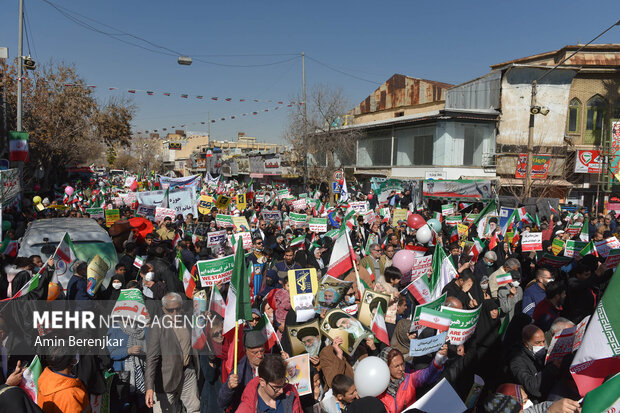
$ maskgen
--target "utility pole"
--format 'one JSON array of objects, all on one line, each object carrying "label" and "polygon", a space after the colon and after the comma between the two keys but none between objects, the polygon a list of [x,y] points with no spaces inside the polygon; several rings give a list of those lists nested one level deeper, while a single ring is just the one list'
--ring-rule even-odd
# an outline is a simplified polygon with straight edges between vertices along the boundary
[{"label": "utility pole", "polygon": [[17,131],[22,131],[22,87],[23,65],[23,8],[24,0],[19,0],[19,12],[18,31],[19,29],[18,38],[18,62],[17,85],[17,123],[16,127]]},{"label": "utility pole", "polygon": [[[528,132],[527,155],[526,185],[526,192],[525,190],[526,199],[531,197],[532,176],[532,167],[533,145],[534,132],[535,118],[535,113],[530,109],[529,125]],[[532,82],[531,97],[531,101],[530,108],[534,107],[536,103],[536,97],[537,89],[536,91],[537,82],[536,80]]]}]

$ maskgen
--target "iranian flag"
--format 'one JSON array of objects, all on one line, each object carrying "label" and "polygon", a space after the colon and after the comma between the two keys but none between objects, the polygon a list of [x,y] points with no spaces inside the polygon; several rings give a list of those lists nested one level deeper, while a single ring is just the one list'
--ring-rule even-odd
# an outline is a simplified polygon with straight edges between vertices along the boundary
[{"label": "iranian flag", "polygon": [[422,307],[420,313],[420,318],[417,324],[427,327],[431,328],[436,329],[440,332],[448,331],[451,323],[451,316],[445,313],[424,307]]},{"label": "iranian flag", "polygon": [[224,319],[226,304],[217,286],[215,284],[212,288],[209,310],[214,312],[218,314]]},{"label": "iranian flag", "polygon": [[586,246],[581,250],[579,254],[581,257],[585,257],[587,255],[592,254],[597,257],[598,257],[598,253],[595,245],[593,241],[591,239]]},{"label": "iranian flag", "polygon": [[263,336],[267,339],[266,346],[267,350],[271,349],[278,341],[276,333],[273,327],[266,314],[263,314],[257,325],[254,328],[254,330],[258,330],[262,332]]},{"label": "iranian flag", "polygon": [[300,236],[295,238],[291,240],[290,248],[296,248],[298,247],[303,249],[305,238],[304,234]]},{"label": "iranian flag", "polygon": [[178,270],[179,278],[183,283],[185,293],[188,298],[192,299],[193,295],[196,285],[193,275],[185,266],[181,260],[180,251],[179,251],[176,258],[177,266]]},{"label": "iranian flag", "polygon": [[194,305],[194,308],[199,310],[194,310],[193,319],[193,326],[191,332],[191,344],[193,349],[199,350],[203,349],[207,343],[207,337],[205,327],[200,325],[202,324],[197,320],[200,315],[200,301],[204,299],[199,296],[199,294],[196,294],[193,299],[193,303],[198,305]]},{"label": "iranian flag", "polygon": [[620,265],[616,270],[602,298],[591,317],[581,345],[577,351],[571,365],[570,371],[581,395],[584,395],[602,384],[605,378],[620,371],[620,302],[618,298],[620,294]]},{"label": "iranian flag", "polygon": [[38,287],[41,273],[45,267],[45,265],[40,271],[40,272],[35,274],[22,288],[11,297],[0,301],[8,301],[19,298],[25,295],[34,290]]},{"label": "iranian flag", "polygon": [[[72,273],[69,269],[71,266],[77,259],[70,236],[66,231],[61,241],[58,245],[54,253],[55,267],[55,272],[51,282],[57,284],[61,284],[65,287],[67,286]],[[59,280],[59,274],[62,279],[62,284]]]},{"label": "iranian flag", "polygon": [[410,283],[407,287],[407,289],[413,296],[419,304],[425,304],[431,301],[432,297],[431,291],[426,280],[426,276],[422,275],[417,278]]},{"label": "iranian flag", "polygon": [[23,373],[21,383],[20,381],[19,387],[37,404],[38,386],[38,381],[42,371],[42,365],[37,355],[34,358],[28,367]]},{"label": "iranian flag", "polygon": [[500,286],[504,285],[509,284],[513,281],[512,277],[510,273],[504,273],[506,274],[499,275],[496,277],[497,285]]},{"label": "iranian flag", "polygon": [[9,159],[10,161],[14,161],[23,162],[27,160],[28,156],[28,132],[20,131],[9,131],[9,150],[10,148]]},{"label": "iranian flag", "polygon": [[586,217],[579,235],[581,241],[585,242],[589,242],[590,241],[589,230],[589,218]]},{"label": "iranian flag", "polygon": [[5,238],[0,246],[0,253],[12,258],[16,257],[19,249],[17,240],[12,240],[9,238]]},{"label": "iranian flag", "polygon": [[479,256],[482,252],[486,246],[486,243],[482,240],[481,239],[476,237],[475,239],[474,237],[474,245],[471,251],[473,255],[474,259],[474,261],[477,261]]},{"label": "iranian flag", "polygon": [[614,376],[600,386],[587,393],[584,398],[581,413],[616,412],[620,411],[620,373]]},{"label": "iranian flag", "polygon": [[383,311],[380,304],[376,312],[371,324],[371,330],[377,339],[389,346],[389,338],[385,322]]},{"label": "iranian flag", "polygon": [[458,274],[452,263],[452,261],[445,253],[441,246],[437,246],[434,251],[432,263],[432,273],[430,281],[430,289],[433,291],[432,298],[438,298],[441,294],[442,289],[458,275]]},{"label": "iranian flag", "polygon": [[351,269],[353,265],[353,257],[347,241],[347,234],[341,232],[334,244],[328,268],[327,274],[337,278]]},{"label": "iranian flag", "polygon": [[134,266],[139,269],[143,266],[144,262],[144,257],[138,256],[136,256],[134,260],[133,265]]},{"label": "iranian flag", "polygon": [[250,271],[245,262],[245,255],[242,248],[237,248],[233,270],[229,286],[228,299],[225,311],[225,315],[223,327],[223,333],[226,334],[235,328],[235,325],[238,320],[251,320],[251,301],[249,287],[249,281]]}]

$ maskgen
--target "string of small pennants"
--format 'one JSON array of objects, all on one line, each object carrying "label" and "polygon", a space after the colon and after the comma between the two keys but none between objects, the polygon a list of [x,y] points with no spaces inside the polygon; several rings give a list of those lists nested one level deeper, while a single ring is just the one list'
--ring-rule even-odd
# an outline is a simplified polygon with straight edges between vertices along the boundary
[{"label": "string of small pennants", "polygon": [[163,92],[151,90],[133,89],[123,89],[116,87],[106,87],[100,88],[96,85],[85,85],[66,83],[64,87],[84,86],[90,89],[102,89],[110,91],[119,91],[133,94],[144,93],[148,96],[157,96],[162,95],[168,97],[178,97],[188,99],[208,100],[222,102],[245,102],[268,103],[277,103],[278,105],[282,105],[286,104],[290,107],[294,105],[302,105],[304,102],[287,101],[283,100],[263,99],[253,99],[245,98],[235,99],[228,97],[207,97],[204,95],[198,95],[186,93],[170,92]]},{"label": "string of small pennants", "polygon": [[[231,115],[227,117],[222,117],[218,119],[211,119],[210,123],[214,123],[229,120],[235,120],[242,117],[247,116],[255,116],[266,112],[278,110],[281,106],[275,106],[275,107],[239,114],[241,115]],[[181,129],[191,125],[205,125],[209,122],[205,121],[201,121],[199,122],[195,122],[184,124],[179,125]],[[151,132],[158,133],[160,129],[152,129],[154,130],[137,131],[133,133],[140,134],[145,133],[147,134]],[[176,129],[176,126],[169,126],[171,127],[161,128],[161,132],[162,131],[167,131],[168,129],[172,130]],[[302,103],[295,103],[293,104],[288,104],[287,107],[291,107],[295,105],[302,105]]]}]

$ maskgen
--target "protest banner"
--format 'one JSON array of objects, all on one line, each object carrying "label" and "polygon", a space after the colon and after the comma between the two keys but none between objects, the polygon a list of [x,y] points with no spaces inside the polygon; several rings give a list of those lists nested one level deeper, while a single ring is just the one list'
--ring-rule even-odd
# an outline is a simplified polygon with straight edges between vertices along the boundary
[{"label": "protest banner", "polygon": [[170,188],[170,189],[178,187],[192,188],[193,189],[200,185],[201,181],[201,175],[194,175],[183,177],[175,178],[159,175],[158,174],[159,181],[162,188]]},{"label": "protest banner", "polygon": [[455,207],[454,204],[445,204],[447,205],[442,205],[441,208],[442,209],[441,214],[444,216],[449,216],[453,215],[455,211]]},{"label": "protest banner", "polygon": [[375,221],[376,217],[376,215],[374,211],[370,210],[363,213],[363,217],[364,223],[369,224],[373,223]]},{"label": "protest banner", "polygon": [[609,254],[610,250],[615,249],[620,249],[620,243],[616,237],[611,237],[604,240],[599,241],[595,242],[596,251],[597,251],[599,255],[606,258]]},{"label": "protest banner", "polygon": [[310,232],[323,233],[327,231],[327,219],[325,218],[310,218],[309,221],[309,228]]},{"label": "protest banner", "polygon": [[290,212],[289,217],[291,225],[296,226],[305,226],[309,217],[305,214],[301,214]]},{"label": "protest banner", "polygon": [[562,359],[565,356],[571,354],[580,347],[590,316],[587,316],[578,324],[572,327],[564,329],[558,333],[554,335],[549,345],[549,349],[546,356],[545,364],[553,361]]},{"label": "protest banner", "polygon": [[373,336],[371,332],[364,328],[360,321],[338,308],[334,308],[326,313],[324,319],[322,319],[320,327],[321,332],[333,342],[338,337],[342,338],[341,349],[351,357],[359,345],[359,344],[368,338]]},{"label": "protest banner", "polygon": [[555,256],[548,253],[544,253],[542,258],[536,263],[540,266],[544,265],[553,267],[554,268],[559,268],[568,264],[572,261],[572,258],[564,256]]},{"label": "protest banner", "polygon": [[302,211],[306,209],[307,207],[307,202],[306,198],[303,198],[293,201],[292,206],[293,209],[298,211]]},{"label": "protest banner", "polygon": [[118,209],[109,209],[111,210],[106,210],[105,213],[106,226],[110,227],[113,223],[119,220],[120,220],[120,210]]},{"label": "protest banner", "polygon": [[228,228],[234,226],[233,220],[231,215],[217,214],[216,217],[216,224],[220,227]]},{"label": "protest banner", "polygon": [[412,280],[420,276],[425,275],[431,272],[431,267],[433,255],[428,255],[430,256],[415,257],[411,273],[411,278]]},{"label": "protest banner", "polygon": [[614,249],[610,250],[608,255],[604,264],[605,264],[606,269],[611,270],[609,269],[614,270],[620,261],[620,249]]},{"label": "protest banner", "polygon": [[570,236],[573,237],[581,232],[582,226],[583,225],[569,225],[566,230],[567,234],[568,232]]},{"label": "protest banner", "polygon": [[337,237],[340,232],[340,230],[338,229],[333,229],[320,236],[329,238],[334,239]]},{"label": "protest banner", "polygon": [[221,210],[226,209],[228,208],[231,202],[232,198],[228,196],[223,195],[219,195],[215,203],[215,207],[216,207]]},{"label": "protest banner", "polygon": [[221,230],[219,231],[209,232],[207,235],[207,247],[210,248],[212,247],[221,245],[221,243],[227,239],[227,234],[226,230]]},{"label": "protest banner", "polygon": [[155,212],[155,219],[156,223],[159,223],[165,219],[163,218],[169,217],[173,220],[175,219],[176,215],[176,211],[172,209],[160,207],[156,207]]},{"label": "protest banner", "polygon": [[262,216],[265,221],[273,221],[278,222],[282,220],[282,216],[280,211],[272,211],[264,210],[260,212]]},{"label": "protest banner", "polygon": [[234,265],[234,255],[209,260],[199,261],[196,264],[200,281],[202,287],[212,287],[220,281],[225,284],[230,281]]},{"label": "protest banner", "polygon": [[86,207],[85,212],[90,215],[90,218],[95,219],[97,219],[96,220],[100,218],[104,219],[105,217],[104,209],[102,208],[87,208]]},{"label": "protest banner", "polygon": [[283,189],[277,191],[277,195],[278,199],[285,199],[289,197],[290,193],[289,194],[289,189]]},{"label": "protest banner", "polygon": [[90,296],[94,296],[100,287],[102,283],[106,276],[109,266],[99,255],[95,255],[89,263],[87,267],[87,292]]},{"label": "protest banner", "polygon": [[552,253],[557,256],[564,248],[565,244],[565,241],[557,238],[555,238],[552,243]]},{"label": "protest banner", "polygon": [[156,206],[146,205],[139,205],[136,211],[136,215],[139,216],[146,218],[150,220],[155,221]]},{"label": "protest banner", "polygon": [[191,188],[186,188],[169,192],[168,203],[168,208],[174,210],[177,215],[182,214],[185,219],[190,212],[196,218],[198,214],[197,209],[195,191]]},{"label": "protest banner", "polygon": [[144,317],[148,317],[148,313],[141,290],[137,288],[133,288],[129,289],[122,289],[119,294],[119,296],[113,308],[111,315],[113,317],[122,317],[126,319],[135,319],[140,316]]},{"label": "protest banner", "polygon": [[481,312],[482,306],[479,306],[477,309],[469,310],[458,309],[441,306],[441,312],[451,315],[452,319],[448,333],[448,338],[451,344],[456,345],[464,344],[467,340],[474,332]]},{"label": "protest banner", "polygon": [[287,376],[286,378],[289,384],[294,385],[300,397],[311,394],[312,390],[310,372],[310,363],[309,361],[310,357],[308,353],[285,359]]},{"label": "protest banner", "polygon": [[448,332],[447,331],[440,334],[426,338],[422,339],[411,339],[410,342],[409,355],[415,357],[421,356],[438,351],[443,345],[446,341],[447,336]]},{"label": "protest banner", "polygon": [[155,191],[145,191],[136,193],[136,197],[139,204],[161,206],[166,191],[162,190]]},{"label": "protest banner", "polygon": [[198,206],[198,210],[200,214],[206,215],[212,212],[211,211],[211,210],[214,206],[215,201],[214,201],[213,197],[206,195],[202,195],[199,200]]},{"label": "protest banner", "polygon": [[358,213],[362,214],[368,210],[367,202],[365,201],[357,201],[355,202],[350,202],[349,205],[350,208]]},{"label": "protest banner", "polygon": [[238,232],[249,231],[250,231],[250,226],[247,220],[244,216],[238,216],[240,217],[233,216],[232,219],[233,224]]},{"label": "protest banner", "polygon": [[455,215],[453,216],[446,216],[445,219],[446,224],[450,226],[455,226],[462,223],[462,217],[459,215]]},{"label": "protest banner", "polygon": [[579,255],[580,251],[585,247],[587,243],[585,242],[580,241],[568,240],[566,243],[565,247],[564,256],[572,258]]},{"label": "protest banner", "polygon": [[442,307],[447,297],[447,293],[445,293],[436,299],[425,304],[421,304],[416,306],[413,312],[413,316],[410,331],[420,330],[423,326],[418,324],[422,308],[427,308],[433,310],[440,310]]},{"label": "protest banner", "polygon": [[523,252],[530,251],[542,251],[542,232],[527,232],[521,234],[521,244]]},{"label": "protest banner", "polygon": [[244,232],[238,232],[231,235],[227,235],[227,237],[232,246],[233,243],[232,240],[233,235],[235,238],[237,241],[240,235],[242,238],[242,247],[244,250],[248,250],[252,248],[252,237],[250,232],[246,231]]},{"label": "protest banner", "polygon": [[263,194],[258,194],[260,195],[256,195],[254,200],[255,200],[256,203],[264,203],[265,201],[265,195]]},{"label": "protest banner", "polygon": [[407,220],[407,216],[408,210],[406,209],[398,208],[394,210],[392,222],[394,224],[402,220],[402,221],[406,221]]}]

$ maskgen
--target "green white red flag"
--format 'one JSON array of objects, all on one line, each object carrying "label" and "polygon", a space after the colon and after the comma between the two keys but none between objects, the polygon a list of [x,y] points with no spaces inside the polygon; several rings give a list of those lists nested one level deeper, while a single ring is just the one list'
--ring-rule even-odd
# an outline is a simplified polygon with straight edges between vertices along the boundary
[{"label": "green white red flag", "polygon": [[353,265],[353,258],[347,240],[347,234],[342,231],[334,243],[334,244],[329,264],[327,274],[337,278],[351,269]]},{"label": "green white red flag", "polygon": [[615,412],[620,411],[620,372],[605,382],[605,383],[586,394],[583,401],[581,413],[588,413]]},{"label": "green white red flag", "polygon": [[380,304],[376,312],[371,324],[371,330],[377,339],[382,342],[389,346],[390,345],[389,338],[385,322],[383,311]]},{"label": "green white red flag", "polygon": [[266,314],[263,314],[261,318],[256,326],[253,330],[258,330],[262,332],[263,336],[265,337],[267,341],[266,343],[267,349],[271,349],[278,341],[278,339],[275,330],[272,325]]},{"label": "green white red flag", "polygon": [[451,315],[438,311],[424,307],[422,307],[420,313],[420,317],[418,323],[420,325],[431,328],[436,329],[440,332],[448,331],[449,330],[452,318]]},{"label": "green white red flag", "polygon": [[217,286],[215,284],[212,288],[211,297],[209,307],[210,311],[219,314],[223,319],[225,315],[226,304]]},{"label": "green white red flag", "polygon": [[42,366],[38,356],[36,355],[26,370],[22,373],[22,379],[19,385],[19,387],[37,404],[38,388],[38,381],[40,376],[42,372]]},{"label": "green white red flag", "polygon": [[233,270],[229,286],[228,299],[225,311],[225,315],[223,327],[223,333],[225,334],[234,329],[238,320],[251,320],[251,300],[249,286],[250,270],[246,265],[244,252],[243,248],[237,248]]}]

